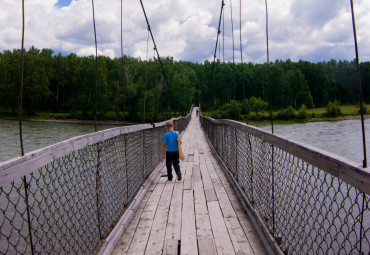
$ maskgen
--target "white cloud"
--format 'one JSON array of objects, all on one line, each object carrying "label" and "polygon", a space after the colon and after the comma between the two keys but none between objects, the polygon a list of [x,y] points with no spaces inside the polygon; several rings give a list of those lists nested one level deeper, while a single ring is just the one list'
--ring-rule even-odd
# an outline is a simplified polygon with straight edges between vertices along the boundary
[{"label": "white cloud", "polygon": [[[353,60],[354,56],[353,35],[349,2],[313,0],[268,0],[269,8],[269,28],[270,60],[283,59],[319,61],[328,60],[332,58]],[[161,57],[171,56],[176,60],[202,61],[213,58],[221,1],[197,0],[143,0],[152,31]],[[55,6],[57,0],[27,0],[25,4],[26,25],[25,30],[25,47],[50,48],[57,52],[69,53],[74,52],[80,55],[95,54],[91,1],[87,0],[72,1],[69,6],[60,8]],[[243,54],[243,61],[266,62],[265,8],[264,1],[242,0],[242,28],[239,24],[239,1],[232,0],[234,28],[234,55],[236,61],[240,61],[239,31],[242,30]],[[95,1],[96,27],[99,53],[112,57],[119,57],[121,53],[121,25],[120,0]],[[139,0],[124,0],[123,5],[123,32],[124,54],[145,59],[146,55],[147,27]],[[3,0],[0,3],[0,51],[20,47],[21,35],[21,1]],[[368,46],[370,39],[370,0],[358,0],[355,4],[356,22],[360,56],[361,61],[370,61],[370,50]],[[225,29],[221,26],[222,34],[225,34],[225,56],[227,61],[232,61],[232,45],[230,0],[225,0]],[[149,56],[153,56],[153,45],[149,44]]]}]

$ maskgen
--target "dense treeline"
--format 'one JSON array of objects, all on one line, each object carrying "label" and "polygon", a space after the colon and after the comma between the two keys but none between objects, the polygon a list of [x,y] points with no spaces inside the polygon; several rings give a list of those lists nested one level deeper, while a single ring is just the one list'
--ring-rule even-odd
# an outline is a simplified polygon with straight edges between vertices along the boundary
[{"label": "dense treeline", "polygon": [[[312,63],[304,61],[295,62],[289,61],[277,61],[270,64],[270,86],[268,86],[268,69],[267,64],[246,63],[242,64],[222,63],[215,63],[212,82],[210,82],[213,64],[207,61],[203,63],[177,62],[170,58],[161,59],[167,77],[162,76],[160,62],[153,60],[146,61],[129,57],[111,59],[103,56],[98,56],[98,82],[97,109],[101,118],[108,112],[126,112],[126,120],[141,121],[144,116],[144,104],[146,121],[160,120],[164,113],[181,114],[186,113],[192,104],[201,102],[203,109],[211,110],[220,108],[233,102],[238,102],[245,108],[252,97],[266,101],[273,110],[284,109],[290,106],[298,110],[303,104],[309,107],[323,107],[337,99],[341,104],[353,104],[358,102],[357,72],[355,62],[332,60],[328,62]],[[52,50],[32,47],[24,55],[24,108],[29,115],[39,111],[62,112],[74,113],[79,111],[84,118],[91,117],[95,102],[95,56],[80,57],[73,53],[66,56],[54,55]],[[21,50],[0,52],[0,109],[16,112],[18,108]],[[364,100],[370,103],[370,62],[363,62],[361,68]]]}]

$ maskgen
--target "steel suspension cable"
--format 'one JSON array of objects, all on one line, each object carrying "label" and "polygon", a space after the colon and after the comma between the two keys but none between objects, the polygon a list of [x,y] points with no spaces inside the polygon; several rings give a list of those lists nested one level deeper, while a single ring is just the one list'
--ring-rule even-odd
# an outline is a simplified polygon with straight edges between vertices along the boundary
[{"label": "steel suspension cable", "polygon": [[98,64],[97,45],[96,28],[95,21],[95,17],[94,4],[94,0],[90,0],[92,1],[92,5],[93,23],[94,30],[95,46],[95,94],[94,113],[94,120],[95,132],[97,132],[97,109],[98,91]]},{"label": "steel suspension cable", "polygon": [[121,68],[122,82],[123,104],[123,120],[125,123],[125,95],[124,78],[124,67],[123,50],[123,0],[121,0]]},{"label": "steel suspension cable", "polygon": [[146,76],[145,85],[144,96],[143,113],[143,123],[145,123],[145,116],[146,108],[145,110],[146,104],[146,93],[147,89],[148,75],[148,53],[149,37],[149,28],[148,31],[147,41],[146,58]]},{"label": "steel suspension cable", "polygon": [[272,105],[272,90],[270,82],[270,69],[269,50],[269,42],[268,21],[268,9],[267,0],[265,0],[266,16],[266,42],[267,60],[267,81],[270,92],[270,109],[271,127],[271,131],[272,135],[274,133],[273,124]]},{"label": "steel suspension cable", "polygon": [[[97,45],[96,28],[95,21],[94,0],[92,0],[92,4],[93,24],[94,28],[95,48],[95,93],[94,114],[94,120],[95,132],[97,132],[97,112],[98,92],[98,64]],[[97,164],[96,169],[97,167],[96,176],[96,185],[97,193],[96,200],[98,212],[97,215],[99,234],[102,238],[102,234],[100,220],[100,212],[99,214],[100,209],[99,204],[100,204],[99,199],[99,193],[98,188],[100,185],[99,186],[100,165],[100,150],[99,143],[96,144],[97,148]]]},{"label": "steel suspension cable", "polygon": [[19,113],[18,111],[19,117],[19,126],[20,142],[21,152],[21,156],[24,156],[23,136],[22,131],[22,119],[23,99],[23,92],[24,72],[24,28],[25,24],[24,5],[24,0],[22,0],[22,30],[21,49],[21,63],[20,82],[19,102]]},{"label": "steel suspension cable", "polygon": [[241,62],[242,79],[243,93],[243,99],[244,101],[246,96],[245,93],[245,84],[244,80],[243,59],[243,54],[242,37],[242,17],[241,13],[242,7],[242,0],[240,0],[240,10],[239,14],[240,28],[240,46]]},{"label": "steel suspension cable", "polygon": [[361,122],[362,130],[363,150],[363,158],[364,156],[363,163],[363,167],[366,168],[367,166],[367,160],[366,145],[365,128],[364,121],[363,104],[362,89],[361,78],[359,62],[358,46],[357,39],[356,27],[355,22],[354,9],[353,4],[353,0],[350,0],[351,7],[352,21],[354,37],[355,50],[356,58],[357,74],[358,78],[359,96],[360,104]]},{"label": "steel suspension cable", "polygon": [[232,6],[232,0],[230,0],[230,5],[231,23],[232,40],[233,58],[232,66],[233,76],[233,88],[234,110],[235,110],[236,91],[236,83],[235,66],[235,48],[234,31],[233,15]]},{"label": "steel suspension cable", "polygon": [[[267,73],[268,79],[267,77],[270,94],[270,112],[272,133],[273,135],[273,125],[272,104],[272,92],[270,80],[270,69],[269,50],[268,29],[268,7],[267,0],[265,0],[266,14],[266,36],[267,56]],[[272,178],[271,176],[272,184],[272,190],[271,194],[272,204],[272,234],[275,238],[275,204],[274,197],[275,199],[275,194],[274,189],[275,191],[274,180],[274,147],[275,146],[271,145],[271,172]]]},{"label": "steel suspension cable", "polygon": [[[19,103],[19,128],[20,138],[21,156],[24,156],[23,135],[22,126],[22,116],[23,102],[23,98],[24,66],[24,39],[25,21],[24,0],[22,0],[22,29],[21,50],[21,61],[20,82]],[[29,201],[28,196],[28,189],[29,185],[27,181],[27,176],[22,177],[23,181],[25,194],[26,209],[27,215],[27,219],[29,234],[31,249],[31,254],[33,255],[34,253],[34,248],[32,234],[32,228],[30,216],[30,208],[28,202]]]},{"label": "steel suspension cable", "polygon": [[232,35],[232,39],[233,53],[233,66],[235,61],[234,60],[235,59],[234,52],[234,32],[233,34],[234,30],[233,19],[232,4],[232,0],[230,0],[230,7],[231,21]]},{"label": "steel suspension cable", "polygon": [[[210,80],[210,84],[212,87],[213,74],[214,72],[215,62],[217,51],[219,36],[221,31],[220,30],[222,14],[223,14],[223,8],[225,4],[224,5],[224,0],[222,0],[220,14],[218,28],[216,40],[216,43],[214,53],[214,57],[213,62],[211,75]],[[212,89],[211,90],[212,92]]]},{"label": "steel suspension cable", "polygon": [[165,72],[164,69],[160,56],[158,52],[158,51],[154,38],[153,34],[151,30],[150,26],[145,10],[144,6],[142,2],[142,0],[140,0],[141,6],[146,20],[147,26],[151,36],[154,46],[155,52],[156,50],[158,60],[159,60],[162,72],[163,75],[167,84],[168,87],[169,85],[169,83]]},{"label": "steel suspension cable", "polygon": [[225,21],[224,23],[225,17],[224,19],[225,14],[224,11],[222,16],[223,28],[223,38],[222,36],[223,42],[223,63],[225,63]]},{"label": "steel suspension cable", "polygon": [[[350,0],[351,7],[352,21],[354,38],[355,50],[356,58],[357,74],[358,78],[359,96],[360,103],[361,123],[362,132],[363,148],[363,168],[367,168],[367,161],[366,142],[365,131],[363,105],[362,90],[361,77],[359,61],[358,47],[355,20],[353,1],[354,0]],[[361,226],[360,231],[360,247],[359,253],[362,254],[362,241],[364,233],[363,220],[364,216],[365,204],[366,197],[364,192],[362,192],[362,207],[360,219],[361,224],[359,225]]]}]

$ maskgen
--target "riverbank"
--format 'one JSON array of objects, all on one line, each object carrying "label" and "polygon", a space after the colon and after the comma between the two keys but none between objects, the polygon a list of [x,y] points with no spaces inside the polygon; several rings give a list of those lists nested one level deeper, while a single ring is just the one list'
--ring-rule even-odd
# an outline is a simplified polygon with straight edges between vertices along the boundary
[{"label": "riverbank", "polygon": [[[277,118],[277,112],[273,112],[274,119],[272,120],[277,124],[288,124],[312,122],[335,121],[360,119],[361,117],[358,111],[358,106],[352,105],[340,106],[342,114],[336,117],[325,117],[326,108],[320,108],[308,109],[306,113],[306,118],[298,118],[282,119]],[[23,120],[38,122],[66,123],[73,124],[83,124],[94,125],[94,120],[90,118],[88,119],[82,118],[82,113],[49,113],[41,112],[36,114],[33,116],[25,116]],[[109,112],[106,117],[102,120],[98,118],[96,125],[135,125],[142,124],[142,122],[128,121],[123,121],[122,112],[119,117],[113,113]],[[253,113],[238,120],[239,121],[252,125],[266,125],[272,123],[268,112],[261,112],[258,117]],[[4,112],[0,112],[0,119],[17,120],[18,116],[14,113]],[[214,112],[202,112],[206,116],[212,116]],[[161,116],[163,120],[169,119],[172,117],[166,116]],[[370,114],[367,114],[363,117],[366,119],[370,118]],[[295,116],[299,115],[296,111]],[[150,121],[145,122],[150,124]],[[160,122],[159,120],[154,122]]]},{"label": "riverbank", "polygon": [[[314,117],[302,119],[293,119],[285,120],[277,119],[273,119],[274,124],[294,124],[298,123],[317,122],[324,122],[328,121],[331,122],[335,121],[352,120],[360,120],[362,116],[358,115],[341,115],[337,117]],[[271,124],[271,120],[265,120],[259,120],[258,121],[254,120],[243,120],[242,122],[246,123],[249,125],[267,125]],[[366,114],[365,116],[364,114],[364,119],[368,119],[370,118],[370,114]]]},{"label": "riverbank", "polygon": [[[333,121],[352,120],[361,119],[361,115],[341,115],[337,117],[309,117],[305,119],[290,119],[288,120],[274,119],[274,124],[292,124],[299,123],[316,122]],[[27,121],[40,122],[61,123],[76,124],[80,124],[95,125],[94,120],[74,119],[47,119],[31,118],[26,118]],[[97,120],[96,125],[120,125],[124,126],[129,125],[137,125],[143,123],[125,121],[109,120]],[[240,121],[246,123],[250,125],[266,125],[271,124],[271,120],[267,119],[261,120],[249,120],[245,119]],[[0,119],[9,120],[17,120],[17,118],[10,118],[8,117],[4,118],[0,116]],[[368,115],[364,115],[364,119],[370,119],[370,114],[366,114]]]}]

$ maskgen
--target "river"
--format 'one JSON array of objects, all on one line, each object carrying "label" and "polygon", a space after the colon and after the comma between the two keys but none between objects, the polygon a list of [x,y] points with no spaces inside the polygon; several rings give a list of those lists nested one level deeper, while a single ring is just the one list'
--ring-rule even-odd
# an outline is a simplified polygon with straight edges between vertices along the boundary
[{"label": "river", "polygon": [[[299,124],[278,124],[274,125],[274,133],[299,142],[310,145],[341,156],[361,164],[363,157],[363,153],[361,129],[361,124],[360,120],[346,120],[342,121],[320,122],[311,122]],[[23,136],[25,153],[77,136],[89,133],[94,132],[94,125],[88,124],[79,124],[61,123],[45,122],[23,121]],[[0,120],[0,162],[16,157],[20,156],[19,127],[17,121],[9,120]],[[102,130],[115,127],[114,125],[98,125],[98,130]],[[368,135],[370,131],[370,119],[365,119],[365,127]],[[268,125],[258,126],[258,127],[270,132],[272,128]],[[369,144],[366,151],[370,151]]]},{"label": "river", "polygon": [[[24,152],[27,153],[68,139],[74,137],[94,132],[94,125],[90,124],[77,124],[53,122],[23,121],[22,130],[23,128],[23,136]],[[4,120],[0,119],[0,162],[17,157],[21,155],[19,132],[19,126],[18,121],[12,120]],[[114,125],[97,125],[98,131],[115,127],[117,126]]]},{"label": "river", "polygon": [[[280,135],[289,139],[321,149],[343,157],[358,163],[362,165],[363,155],[362,135],[361,126],[361,120],[344,120],[342,121],[318,122],[312,122],[296,124],[278,124],[274,125],[274,134]],[[370,129],[370,119],[365,119],[365,126],[366,136],[368,140],[366,148],[367,152],[370,152],[369,139]],[[269,125],[257,126],[266,131],[271,132],[271,126]]]}]

